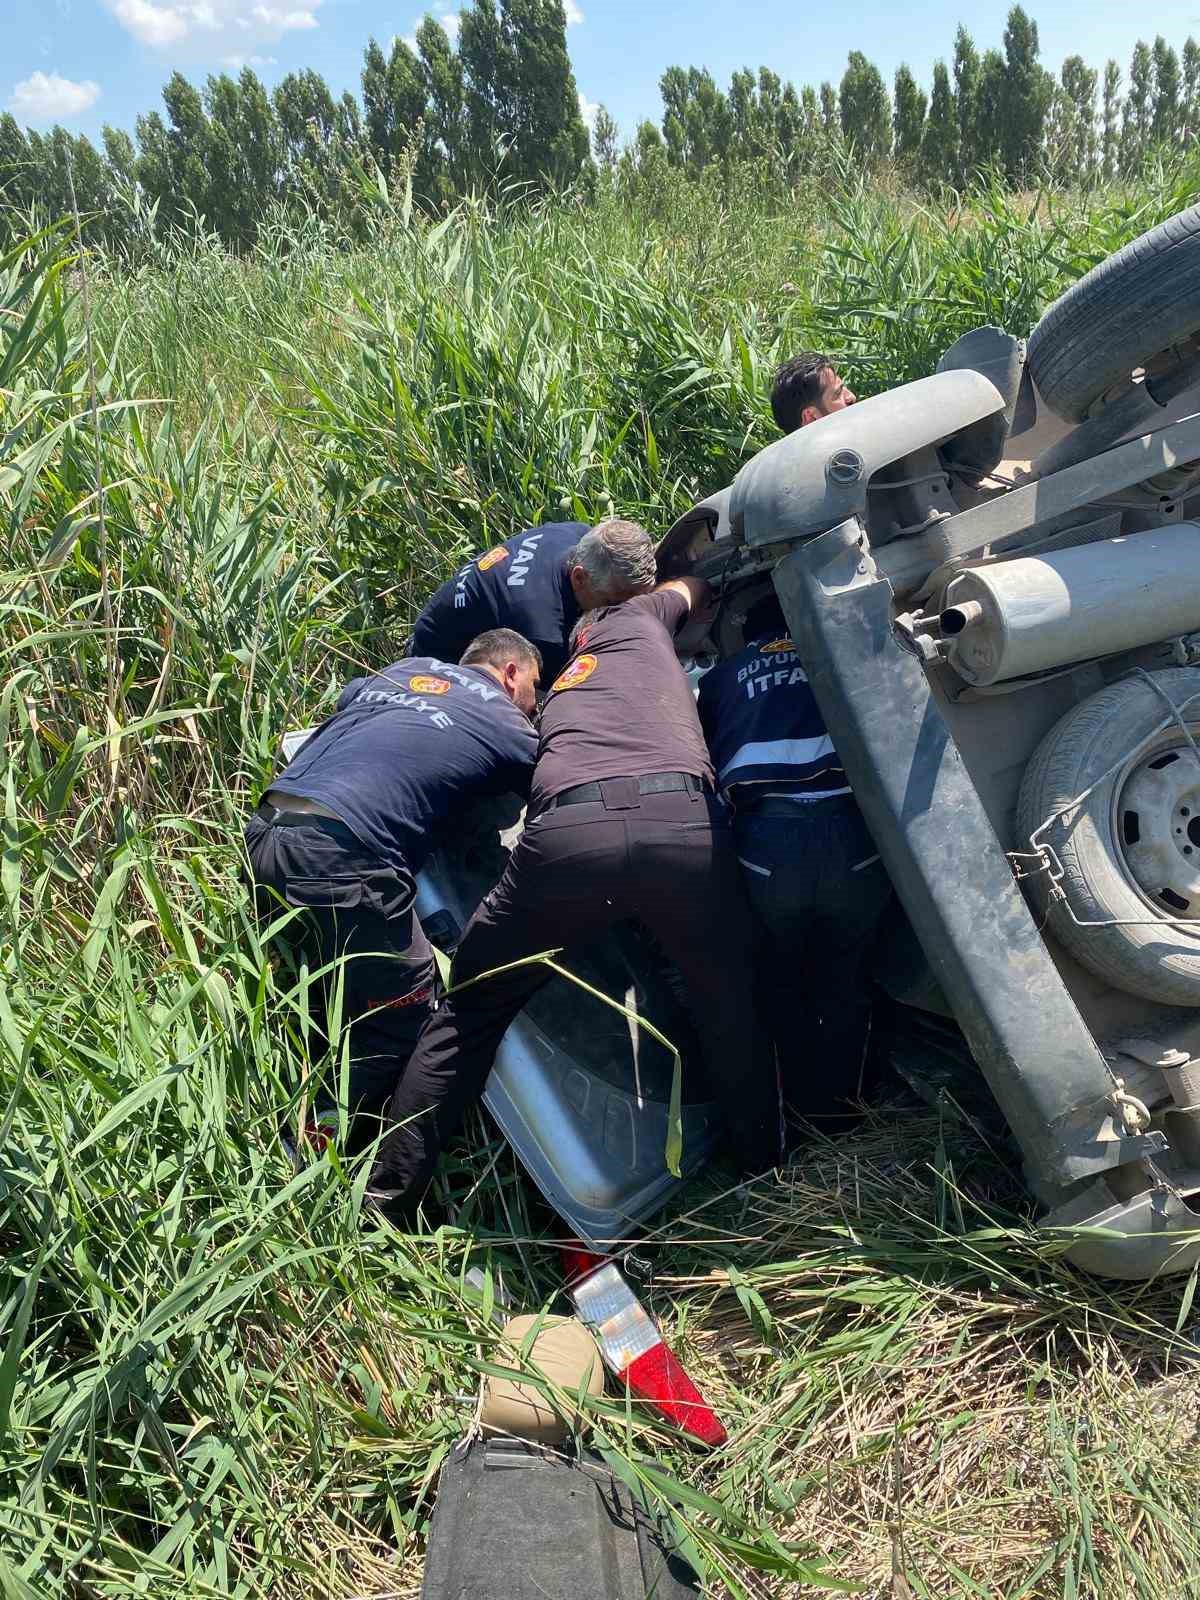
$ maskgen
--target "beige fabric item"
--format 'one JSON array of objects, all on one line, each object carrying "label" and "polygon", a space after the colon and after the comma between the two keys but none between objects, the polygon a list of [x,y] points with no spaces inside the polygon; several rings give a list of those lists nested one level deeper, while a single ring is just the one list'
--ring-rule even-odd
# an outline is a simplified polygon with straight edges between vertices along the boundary
[{"label": "beige fabric item", "polygon": [[[506,1364],[505,1344],[513,1351],[512,1366],[526,1364],[573,1397],[582,1387],[589,1395],[600,1395],[604,1386],[604,1371],[600,1352],[592,1335],[577,1319],[555,1316],[521,1315],[509,1320],[501,1334],[502,1346],[495,1356],[496,1365]],[[557,1402],[567,1415],[560,1415],[546,1395],[530,1383],[489,1375],[485,1376],[480,1421],[485,1432],[509,1434],[538,1443],[555,1444],[562,1441],[576,1413],[565,1396]],[[519,1354],[534,1329],[538,1330],[523,1362]]]}]

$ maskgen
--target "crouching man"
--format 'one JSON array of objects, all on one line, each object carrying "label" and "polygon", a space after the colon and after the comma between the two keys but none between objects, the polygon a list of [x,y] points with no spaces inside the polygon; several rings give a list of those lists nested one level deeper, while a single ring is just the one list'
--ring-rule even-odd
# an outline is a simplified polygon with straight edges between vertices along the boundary
[{"label": "crouching man", "polygon": [[520,964],[529,956],[584,940],[630,917],[644,923],[679,969],[689,992],[712,1094],[722,1111],[737,1163],[759,1173],[777,1160],[780,1147],[779,1108],[769,1044],[755,1014],[752,992],[752,922],[739,879],[726,808],[716,793],[691,689],[674,651],[674,637],[707,590],[697,579],[685,578],[583,617],[575,633],[576,654],[553,683],[541,712],[539,748],[527,823],[505,873],[472,917],[454,958],[449,996],[429,1020],[394,1096],[369,1195],[396,1222],[411,1222],[443,1147],[483,1089],[502,1035],[527,1000],[551,976],[543,964]]},{"label": "crouching man", "polygon": [[[475,638],[455,666],[429,657],[405,659],[346,686],[331,717],[320,726],[266,793],[244,831],[259,915],[276,919],[288,906],[301,909],[284,934],[305,951],[325,1006],[341,981],[341,1016],[350,1029],[348,1109],[357,1120],[353,1145],[369,1142],[428,1015],[434,995],[434,962],[415,911],[416,876],[434,842],[434,830],[452,822],[456,811],[476,797],[511,792],[526,796],[538,743],[531,721],[542,662],[535,647],[515,632],[499,628]],[[318,1111],[335,1103],[336,1084],[325,1083],[315,1101]]]},{"label": "crouching man", "polygon": [[699,711],[721,789],[734,808],[734,837],[747,891],[761,930],[759,992],[778,1054],[785,1100],[792,1110],[807,1117],[843,1116],[859,1093],[871,1014],[866,961],[890,894],[890,883],[853,796],[776,602],[772,595],[753,608],[745,620],[746,647],[705,674],[699,688]]},{"label": "crouching man", "polygon": [[570,635],[582,612],[617,603],[654,587],[655,552],[649,534],[638,524],[613,517],[591,528],[578,522],[546,524],[526,530],[467,563],[435,592],[416,619],[410,652],[456,660],[467,641],[487,628],[511,627],[535,644],[542,654],[545,681],[554,679],[568,660]]}]

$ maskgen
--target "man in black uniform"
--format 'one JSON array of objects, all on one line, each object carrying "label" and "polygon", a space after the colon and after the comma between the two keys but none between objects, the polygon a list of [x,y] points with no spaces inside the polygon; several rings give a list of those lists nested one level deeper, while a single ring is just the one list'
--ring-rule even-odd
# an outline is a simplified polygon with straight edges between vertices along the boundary
[{"label": "man in black uniform", "polygon": [[746,615],[744,650],[712,667],[699,683],[699,713],[722,791],[734,808],[734,835],[749,897],[765,935],[759,973],[762,1001],[779,1056],[785,1100],[804,1116],[843,1114],[858,1090],[871,1018],[864,965],[890,894],[889,882],[851,791],[790,638],[777,600],[771,595]]},{"label": "man in black uniform", "polygon": [[616,603],[653,587],[655,572],[653,546],[649,534],[636,523],[611,518],[593,528],[578,522],[550,524],[528,529],[466,564],[434,593],[417,618],[409,652],[455,662],[468,641],[483,631],[503,627],[513,629],[536,645],[543,657],[543,682],[552,682],[567,661],[570,634],[582,611]]},{"label": "man in black uniform", "polygon": [[[347,1098],[350,1112],[382,1112],[429,1012],[435,985],[432,953],[414,911],[415,879],[433,842],[431,835],[467,801],[482,794],[527,793],[538,743],[529,715],[535,704],[541,659],[529,641],[506,629],[475,638],[456,667],[430,658],[407,658],[345,687],[334,714],[320,726],[269,789],[245,830],[259,914],[275,919],[289,906],[304,909],[287,929],[309,956],[326,1001],[342,976],[342,1015],[352,1028]],[[325,1085],[317,1106],[332,1105],[335,1086]]]},{"label": "man in black uniform", "polygon": [[779,1107],[770,1050],[752,1000],[752,923],[741,885],[725,807],[716,793],[689,683],[674,653],[673,638],[706,590],[699,580],[686,578],[585,617],[576,631],[577,653],[552,685],[541,714],[539,746],[526,828],[501,880],[472,917],[454,959],[449,996],[428,1021],[388,1110],[391,1124],[370,1182],[374,1202],[395,1220],[409,1220],[432,1175],[439,1151],[483,1089],[497,1047],[509,1023],[549,973],[533,963],[468,983],[531,954],[573,944],[630,917],[645,923],[680,970],[688,989],[714,1096],[722,1107],[741,1166],[757,1172],[773,1164],[780,1147]]}]

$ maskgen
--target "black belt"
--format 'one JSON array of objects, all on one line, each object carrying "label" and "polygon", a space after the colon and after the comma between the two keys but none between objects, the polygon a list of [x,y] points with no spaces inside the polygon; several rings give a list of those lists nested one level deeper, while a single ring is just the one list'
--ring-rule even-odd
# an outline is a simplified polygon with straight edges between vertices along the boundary
[{"label": "black belt", "polygon": [[256,809],[255,815],[270,826],[313,826],[338,838],[358,841],[350,827],[339,819],[317,813],[282,809],[263,800]]},{"label": "black belt", "polygon": [[[666,772],[640,776],[635,781],[640,794],[678,792],[702,793],[710,789],[705,780],[690,774],[679,772]],[[552,797],[541,809],[541,814],[562,806],[601,801],[603,797],[602,785],[606,780],[596,780],[575,786]]]}]

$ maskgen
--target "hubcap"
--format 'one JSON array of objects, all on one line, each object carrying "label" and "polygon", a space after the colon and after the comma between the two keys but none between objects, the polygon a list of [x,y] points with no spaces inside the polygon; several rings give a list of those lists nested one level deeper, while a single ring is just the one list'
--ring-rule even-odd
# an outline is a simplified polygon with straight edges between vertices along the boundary
[{"label": "hubcap", "polygon": [[1118,794],[1114,830],[1118,848],[1129,876],[1154,907],[1168,917],[1200,921],[1200,765],[1191,749],[1173,733],[1169,745],[1160,744],[1139,759]]}]

